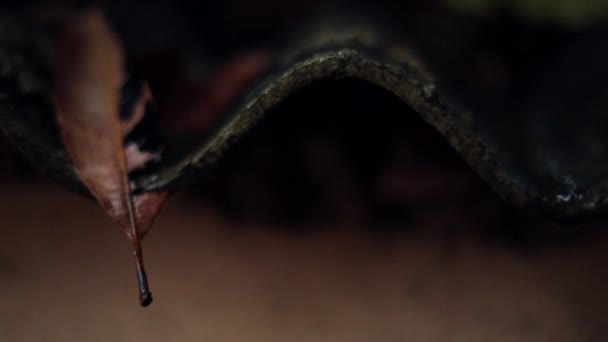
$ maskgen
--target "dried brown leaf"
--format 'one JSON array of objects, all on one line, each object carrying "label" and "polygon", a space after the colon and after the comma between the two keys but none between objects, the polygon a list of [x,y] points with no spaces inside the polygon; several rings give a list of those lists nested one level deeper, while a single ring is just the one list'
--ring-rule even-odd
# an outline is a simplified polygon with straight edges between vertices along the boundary
[{"label": "dried brown leaf", "polygon": [[152,299],[147,283],[140,243],[140,232],[148,231],[167,194],[143,194],[133,199],[128,176],[128,169],[123,140],[123,134],[119,114],[120,89],[124,78],[123,69],[123,55],[120,43],[107,24],[103,15],[98,9],[91,9],[73,16],[55,44],[54,67],[55,80],[54,92],[57,120],[65,144],[80,178],[99,202],[111,218],[124,228],[133,244],[140,290],[140,303],[146,307]]}]

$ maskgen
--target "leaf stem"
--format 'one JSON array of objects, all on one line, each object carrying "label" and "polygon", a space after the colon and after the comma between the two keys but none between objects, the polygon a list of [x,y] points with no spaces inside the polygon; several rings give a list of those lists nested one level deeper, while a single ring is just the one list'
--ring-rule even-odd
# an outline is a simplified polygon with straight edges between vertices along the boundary
[{"label": "leaf stem", "polygon": [[133,241],[133,246],[134,248],[133,255],[135,259],[137,279],[138,279],[139,296],[140,304],[141,306],[146,307],[152,303],[153,299],[151,291],[150,291],[146,272],[144,268],[142,251],[140,242],[137,236]]}]

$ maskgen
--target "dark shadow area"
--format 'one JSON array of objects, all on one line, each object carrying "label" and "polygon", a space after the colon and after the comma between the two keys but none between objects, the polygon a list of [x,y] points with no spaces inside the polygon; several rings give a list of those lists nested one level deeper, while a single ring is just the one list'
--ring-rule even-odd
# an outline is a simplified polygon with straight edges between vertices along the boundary
[{"label": "dark shadow area", "polygon": [[594,227],[562,227],[538,222],[521,214],[512,206],[503,202],[464,161],[435,129],[423,121],[419,115],[388,91],[361,80],[321,81],[296,93],[274,109],[243,138],[214,164],[197,176],[198,200],[203,199],[222,212],[226,218],[240,222],[262,222],[290,231],[317,229],[346,222],[379,236],[385,236],[429,229],[431,233],[457,240],[459,234],[472,235],[491,241],[530,251],[544,243],[565,243],[594,236]]}]

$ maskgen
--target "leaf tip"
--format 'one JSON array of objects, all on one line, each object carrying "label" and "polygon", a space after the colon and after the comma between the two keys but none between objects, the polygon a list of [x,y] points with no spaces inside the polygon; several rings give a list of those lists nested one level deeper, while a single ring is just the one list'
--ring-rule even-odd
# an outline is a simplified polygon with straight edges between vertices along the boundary
[{"label": "leaf tip", "polygon": [[139,294],[140,305],[143,307],[147,307],[153,302],[153,298],[149,286],[146,272],[143,266],[143,261],[141,257],[141,253],[133,252],[136,259],[136,270],[138,282]]},{"label": "leaf tip", "polygon": [[144,293],[140,293],[140,304],[142,307],[146,307],[150,305],[153,301],[153,298],[151,292],[147,291],[149,292]]}]

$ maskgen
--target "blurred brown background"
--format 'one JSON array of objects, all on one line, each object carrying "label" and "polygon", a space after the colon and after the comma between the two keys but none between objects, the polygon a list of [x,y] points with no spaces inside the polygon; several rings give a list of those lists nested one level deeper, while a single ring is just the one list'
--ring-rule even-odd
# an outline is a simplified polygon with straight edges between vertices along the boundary
[{"label": "blurred brown background", "polygon": [[[607,337],[606,252],[608,240],[604,237],[573,244],[544,246],[529,253],[486,242],[466,234],[447,244],[445,236],[426,232],[399,234],[388,238],[364,231],[351,224],[330,225],[314,231],[295,234],[278,233],[273,226],[252,223],[232,224],[210,209],[193,205],[184,197],[174,198],[161,216],[145,247],[148,270],[156,300],[147,310],[138,306],[128,242],[93,203],[84,200],[42,180],[26,185],[3,184],[2,239],[0,258],[0,334],[3,341],[399,341],[602,341]],[[458,221],[450,219],[453,235],[463,233]],[[443,229],[444,222],[429,221],[426,228]]]}]

